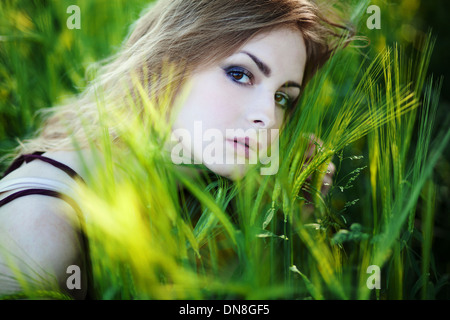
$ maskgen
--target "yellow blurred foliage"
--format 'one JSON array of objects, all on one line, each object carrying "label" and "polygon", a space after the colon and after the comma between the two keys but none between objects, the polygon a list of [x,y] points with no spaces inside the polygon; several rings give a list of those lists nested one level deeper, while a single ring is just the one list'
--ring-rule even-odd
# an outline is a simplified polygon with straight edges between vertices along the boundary
[{"label": "yellow blurred foliage", "polygon": [[11,10],[10,15],[11,20],[18,30],[24,32],[28,32],[34,29],[34,25],[30,17],[25,13],[21,11],[12,11]]}]

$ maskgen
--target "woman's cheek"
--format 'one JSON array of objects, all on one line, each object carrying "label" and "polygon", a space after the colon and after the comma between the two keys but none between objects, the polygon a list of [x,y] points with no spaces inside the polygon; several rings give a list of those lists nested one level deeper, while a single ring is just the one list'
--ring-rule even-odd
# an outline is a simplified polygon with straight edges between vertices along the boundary
[{"label": "woman's cheek", "polygon": [[[213,87],[207,94],[207,98],[209,102],[209,112],[211,116],[215,121],[220,122],[226,124],[230,121],[239,117],[240,113],[242,109],[242,104],[241,106],[243,100],[242,93],[235,89],[237,88],[232,88],[228,83],[223,86]],[[234,126],[230,128],[230,129],[234,129]]]}]

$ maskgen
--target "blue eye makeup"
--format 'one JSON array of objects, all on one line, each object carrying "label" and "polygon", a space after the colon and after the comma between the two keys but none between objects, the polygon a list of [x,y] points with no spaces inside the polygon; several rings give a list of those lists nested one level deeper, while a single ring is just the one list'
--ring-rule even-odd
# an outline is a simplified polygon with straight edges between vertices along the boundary
[{"label": "blue eye makeup", "polygon": [[[254,85],[254,75],[244,67],[236,66],[231,66],[223,68],[223,69],[227,77],[237,84],[242,85]],[[291,107],[294,100],[290,95],[286,93],[281,91],[277,91],[274,96],[275,103],[283,109],[287,109]]]},{"label": "blue eye makeup", "polygon": [[253,83],[254,78],[253,74],[246,69],[242,67],[235,66],[231,66],[231,67],[224,68],[224,70],[227,76],[233,81],[239,84],[246,85],[252,85]]}]

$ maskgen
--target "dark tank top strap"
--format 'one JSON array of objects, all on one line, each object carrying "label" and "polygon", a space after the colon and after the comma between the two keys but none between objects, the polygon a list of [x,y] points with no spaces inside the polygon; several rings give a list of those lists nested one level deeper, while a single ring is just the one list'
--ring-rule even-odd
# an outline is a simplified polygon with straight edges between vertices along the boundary
[{"label": "dark tank top strap", "polygon": [[[10,165],[4,172],[2,176],[3,179],[5,177],[13,171],[17,169],[22,165],[25,160],[24,159],[24,155],[21,155],[13,161]],[[44,153],[42,152],[36,152],[32,154],[42,154]]]},{"label": "dark tank top strap", "polygon": [[37,159],[47,163],[63,171],[73,179],[77,178],[84,181],[78,173],[68,166],[60,162],[50,158],[41,155],[45,152],[36,152],[32,154],[26,154],[21,156],[14,160],[10,166],[5,172],[3,176],[4,177],[21,166],[24,162],[28,163],[32,161]]},{"label": "dark tank top strap", "polygon": [[83,180],[80,175],[71,168],[68,166],[62,163],[47,157],[42,156],[37,154],[32,154],[30,155],[24,155],[25,162],[30,162],[36,159],[38,159],[45,162],[50,164],[59,169],[63,171],[71,177],[75,179],[76,178]]},{"label": "dark tank top strap", "polygon": [[54,197],[59,198],[66,201],[77,213],[81,213],[81,210],[76,202],[70,197],[56,191],[45,189],[24,189],[26,190],[19,191],[12,194],[8,196],[1,200],[0,201],[0,207],[20,197],[26,196],[29,195],[42,195]]}]

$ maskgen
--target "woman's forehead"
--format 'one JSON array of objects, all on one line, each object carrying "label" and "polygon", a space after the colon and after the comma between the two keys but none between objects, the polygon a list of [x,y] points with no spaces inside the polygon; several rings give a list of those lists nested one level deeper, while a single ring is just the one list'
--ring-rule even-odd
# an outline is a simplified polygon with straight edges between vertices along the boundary
[{"label": "woman's forehead", "polygon": [[293,80],[300,81],[302,77],[299,78],[299,74],[303,75],[306,59],[306,46],[300,31],[289,28],[280,28],[258,34],[250,39],[242,46],[233,53],[229,58],[234,58],[240,56],[248,56],[258,64],[260,68],[265,70],[272,75],[282,74],[286,74]]}]

